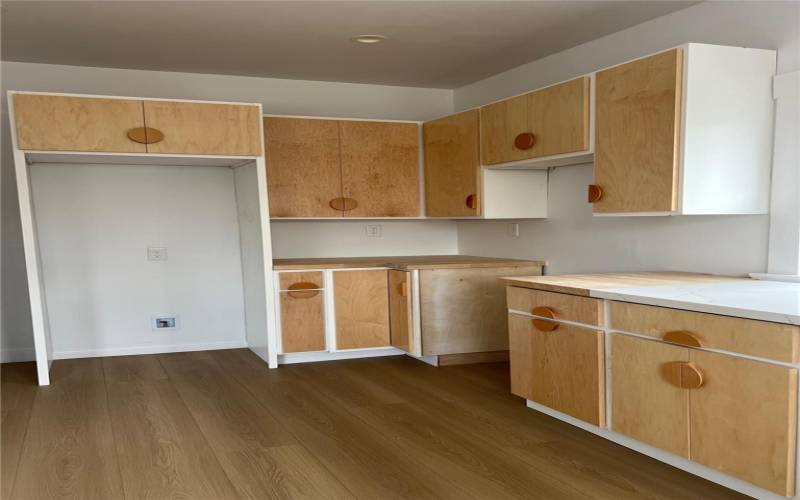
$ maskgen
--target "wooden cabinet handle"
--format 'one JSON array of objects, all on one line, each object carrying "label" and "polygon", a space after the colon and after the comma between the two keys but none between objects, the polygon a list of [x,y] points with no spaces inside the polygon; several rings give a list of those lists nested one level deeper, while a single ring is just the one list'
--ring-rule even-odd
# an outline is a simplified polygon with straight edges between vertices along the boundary
[{"label": "wooden cabinet handle", "polygon": [[477,207],[477,195],[475,194],[471,194],[466,197],[465,202],[466,206],[471,209],[476,209]]},{"label": "wooden cabinet handle", "polygon": [[289,291],[287,293],[290,297],[300,299],[310,298],[315,296],[319,294],[319,285],[309,282],[299,282],[291,284],[288,288]]},{"label": "wooden cabinet handle", "polygon": [[128,138],[135,142],[143,144],[152,144],[160,142],[164,139],[164,134],[160,130],[149,127],[137,127],[129,130],[127,133]]},{"label": "wooden cabinet handle", "polygon": [[533,133],[528,132],[524,132],[517,135],[514,141],[514,146],[518,149],[522,150],[526,150],[530,149],[534,146],[535,142],[535,137]]},{"label": "wooden cabinet handle", "polygon": [[699,338],[690,332],[682,330],[668,331],[662,336],[662,340],[691,347],[702,347],[702,344]]},{"label": "wooden cabinet handle", "polygon": [[[553,331],[558,329],[559,325],[557,322],[551,321],[557,319],[557,314],[552,308],[542,306],[532,308],[532,314],[542,318],[533,318],[532,321],[533,325],[537,330],[545,332]],[[549,319],[542,319],[547,318]]]},{"label": "wooden cabinet handle", "polygon": [[344,212],[354,210],[358,206],[358,202],[355,199],[346,197],[340,197],[332,199],[329,203],[330,207],[335,210]]},{"label": "wooden cabinet handle", "polygon": [[603,191],[601,187],[597,185],[588,185],[588,202],[593,203],[597,202],[601,200],[603,196]]},{"label": "wooden cabinet handle", "polygon": [[399,292],[400,296],[405,297],[409,296],[408,295],[408,283],[405,281],[399,284]]},{"label": "wooden cabinet handle", "polygon": [[663,378],[672,385],[684,389],[698,389],[704,385],[704,376],[700,369],[692,362],[674,361],[661,364],[661,373]]}]

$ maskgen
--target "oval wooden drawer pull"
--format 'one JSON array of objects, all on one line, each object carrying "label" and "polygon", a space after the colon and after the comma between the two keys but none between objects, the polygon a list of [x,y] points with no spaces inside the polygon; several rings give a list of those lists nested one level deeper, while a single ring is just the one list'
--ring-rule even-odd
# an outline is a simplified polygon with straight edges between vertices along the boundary
[{"label": "oval wooden drawer pull", "polygon": [[673,386],[685,389],[699,389],[704,383],[704,378],[703,374],[697,366],[690,362],[676,361],[661,364],[661,374],[664,379]]},{"label": "oval wooden drawer pull", "polygon": [[699,338],[687,331],[680,330],[666,332],[662,337],[662,340],[691,347],[702,347],[702,344]]},{"label": "oval wooden drawer pull", "polygon": [[160,142],[164,139],[164,134],[160,130],[149,127],[137,127],[129,130],[127,133],[129,139],[135,142],[143,144],[152,144]]},{"label": "oval wooden drawer pull", "polygon": [[514,141],[514,146],[518,149],[522,150],[526,150],[530,149],[534,146],[535,142],[535,137],[533,133],[528,132],[524,132],[517,135]]},{"label": "oval wooden drawer pull", "polygon": [[399,292],[400,296],[405,297],[409,296],[408,295],[408,283],[404,281],[405,282],[400,283],[399,286]]},{"label": "oval wooden drawer pull", "polygon": [[471,209],[476,209],[477,207],[477,195],[475,194],[471,194],[466,197],[465,202],[466,206]]},{"label": "oval wooden drawer pull", "polygon": [[593,203],[597,202],[601,200],[603,195],[603,191],[601,187],[597,185],[588,185],[588,202]]},{"label": "oval wooden drawer pull", "polygon": [[352,198],[342,197],[332,199],[329,203],[330,207],[338,211],[350,211],[354,209],[358,206],[358,202]]},{"label": "oval wooden drawer pull", "polygon": [[289,285],[287,294],[291,297],[299,299],[310,298],[318,295],[320,286],[314,283],[308,282],[299,282]]},{"label": "oval wooden drawer pull", "polygon": [[[540,331],[547,332],[556,330],[558,328],[559,324],[553,321],[557,318],[557,314],[552,308],[541,306],[532,308],[532,315],[539,316],[542,318],[534,318],[532,322],[535,328]],[[549,318],[547,319],[541,319],[543,318]]]}]

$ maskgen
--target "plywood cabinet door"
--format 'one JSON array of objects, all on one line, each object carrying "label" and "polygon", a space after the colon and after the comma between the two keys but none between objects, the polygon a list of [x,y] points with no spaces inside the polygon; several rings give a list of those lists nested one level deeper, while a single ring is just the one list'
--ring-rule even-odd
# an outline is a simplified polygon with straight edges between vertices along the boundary
[{"label": "plywood cabinet door", "polygon": [[336,349],[347,349],[385,347],[390,345],[388,276],[386,270],[355,270],[351,271],[333,271],[336,335]]},{"label": "plywood cabinet door", "polygon": [[533,400],[533,336],[531,318],[519,315],[508,314],[509,336],[509,352],[511,393],[529,400]]},{"label": "plywood cabinet door", "polygon": [[296,118],[264,117],[264,136],[270,213],[270,217],[341,217],[343,213],[333,208],[330,202],[342,197],[342,183],[339,153],[339,138],[338,121]]},{"label": "plywood cabinet door", "polygon": [[669,212],[677,209],[680,126],[682,95],[683,54],[681,48],[668,51],[598,72],[596,76],[596,102],[594,184],[602,190],[599,200],[594,202],[594,213],[646,212]]},{"label": "plywood cabinet door", "polygon": [[664,374],[668,370],[679,370],[679,363],[689,362],[689,348],[617,334],[612,336],[611,347],[611,429],[617,432],[685,458],[689,458],[689,391],[671,383],[680,375]]},{"label": "plywood cabinet door", "polygon": [[146,126],[161,131],[164,136],[163,140],[147,145],[147,151],[151,153],[238,156],[259,156],[261,152],[261,118],[258,106],[167,101],[144,101]]},{"label": "plywood cabinet door", "polygon": [[424,175],[425,179],[426,215],[430,217],[456,217],[480,215],[479,111],[475,109],[427,122],[423,126],[425,167]]},{"label": "plywood cabinet door", "polygon": [[353,121],[340,121],[341,156],[343,189],[343,197],[353,203],[354,208],[344,211],[345,217],[415,217],[420,215],[419,156],[419,125],[412,123]]},{"label": "plywood cabinet door", "polygon": [[526,94],[487,105],[480,108],[481,147],[480,148],[483,165],[490,165],[520,160],[529,158],[529,151],[516,148],[514,144],[515,139],[519,134],[528,131],[528,95]]},{"label": "plywood cabinet door", "polygon": [[144,127],[143,107],[142,100],[112,99],[30,94],[15,94],[13,99],[18,149],[26,150],[73,151],[133,153],[146,153],[146,146],[128,138],[127,134],[130,129]]},{"label": "plywood cabinet door", "polygon": [[789,368],[711,352],[691,350],[690,359],[704,376],[703,386],[690,391],[691,423],[690,432],[691,438],[690,459],[782,495],[793,496],[795,489],[795,458],[797,403],[797,369]]},{"label": "plywood cabinet door", "polygon": [[411,273],[406,271],[388,270],[388,282],[390,313],[390,331],[391,345],[407,352],[412,352],[416,348],[413,344],[412,313]]},{"label": "plywood cabinet door", "polygon": [[319,290],[280,291],[280,313],[282,348],[283,353],[315,351],[325,351],[325,329],[323,291]]}]

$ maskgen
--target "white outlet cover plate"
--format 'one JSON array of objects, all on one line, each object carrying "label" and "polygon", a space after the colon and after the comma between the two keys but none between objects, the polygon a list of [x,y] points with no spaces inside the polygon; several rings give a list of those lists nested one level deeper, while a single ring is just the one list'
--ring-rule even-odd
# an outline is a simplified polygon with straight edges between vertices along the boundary
[{"label": "white outlet cover plate", "polygon": [[[172,331],[179,330],[181,325],[180,317],[178,315],[169,313],[159,314],[151,316],[150,323],[153,331]],[[157,320],[162,318],[174,318],[175,322],[175,327],[157,328]]]},{"label": "white outlet cover plate", "polygon": [[150,261],[167,261],[167,247],[147,247],[147,259]]}]

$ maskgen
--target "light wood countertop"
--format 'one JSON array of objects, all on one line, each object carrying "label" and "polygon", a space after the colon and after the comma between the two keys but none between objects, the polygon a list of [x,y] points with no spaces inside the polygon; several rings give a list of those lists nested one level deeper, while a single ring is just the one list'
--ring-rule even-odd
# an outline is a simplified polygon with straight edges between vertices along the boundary
[{"label": "light wood countertop", "polygon": [[273,269],[278,271],[285,270],[312,269],[333,269],[383,267],[401,270],[424,269],[514,267],[544,266],[547,262],[539,260],[531,260],[509,259],[460,255],[433,255],[429,256],[397,256],[373,257],[320,258],[273,259]]},{"label": "light wood countertop", "polygon": [[739,278],[697,273],[667,272],[635,272],[629,273],[568,274],[564,275],[517,277],[501,278],[507,285],[569,294],[589,296],[591,290],[600,290],[610,288],[636,288],[656,286],[706,283],[739,282],[750,282],[750,278]]}]

